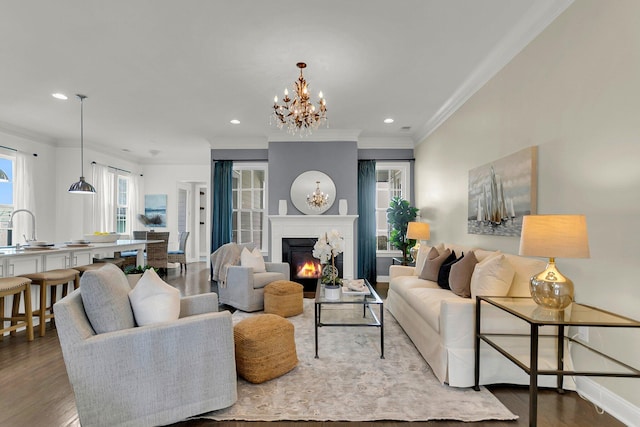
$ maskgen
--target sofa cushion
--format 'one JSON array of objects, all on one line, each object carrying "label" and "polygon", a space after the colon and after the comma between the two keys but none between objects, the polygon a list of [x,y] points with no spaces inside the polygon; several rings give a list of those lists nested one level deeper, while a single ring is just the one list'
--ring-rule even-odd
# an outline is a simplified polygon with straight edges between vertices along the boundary
[{"label": "sofa cushion", "polygon": [[286,280],[284,274],[277,272],[265,272],[261,273],[255,273],[253,276],[253,289],[259,289],[264,288],[268,284],[274,281],[282,280]]},{"label": "sofa cushion", "polygon": [[438,287],[437,289],[423,288],[414,288],[408,291],[405,300],[435,331],[440,332],[440,314],[442,301],[460,298],[450,291]]},{"label": "sofa cushion", "polygon": [[505,296],[508,294],[515,272],[513,267],[502,253],[484,260],[483,262],[477,264],[472,275],[470,284],[471,296],[474,300],[476,296]]},{"label": "sofa cushion", "polygon": [[478,262],[476,257],[474,251],[469,251],[457,262],[451,266],[451,270],[449,276],[449,288],[457,295],[464,298],[469,298],[471,295],[470,287],[472,274],[473,274],[475,267]]},{"label": "sofa cushion", "polygon": [[428,281],[420,278],[416,276],[398,276],[392,280],[389,284],[389,289],[398,294],[402,299],[409,300],[408,291],[415,288],[419,288],[440,289],[436,282]]},{"label": "sofa cushion", "polygon": [[431,259],[427,259],[423,268],[419,275],[420,279],[429,280],[437,283],[438,275],[441,266],[447,258],[451,255],[451,251],[449,249],[445,249],[435,258]]},{"label": "sofa cushion", "polygon": [[258,248],[254,248],[251,252],[246,248],[243,248],[240,257],[240,262],[242,267],[253,268],[253,273],[262,273],[266,271],[266,268],[263,256]]},{"label": "sofa cushion", "polygon": [[137,325],[142,326],[157,323],[175,320],[179,319],[180,309],[180,293],[178,289],[164,282],[157,274],[154,269],[147,269],[136,285],[129,293],[129,297]]},{"label": "sofa cushion", "polygon": [[452,250],[450,256],[444,261],[439,270],[438,275],[437,282],[440,287],[444,289],[450,289],[449,284],[449,276],[451,268],[455,263],[462,259],[464,255],[459,258],[456,257],[455,251]]},{"label": "sofa cushion", "polygon": [[81,276],[81,297],[87,317],[94,330],[97,334],[132,328],[136,325],[128,296],[131,289],[124,273],[116,265],[107,263],[103,267],[93,270],[88,270]]}]

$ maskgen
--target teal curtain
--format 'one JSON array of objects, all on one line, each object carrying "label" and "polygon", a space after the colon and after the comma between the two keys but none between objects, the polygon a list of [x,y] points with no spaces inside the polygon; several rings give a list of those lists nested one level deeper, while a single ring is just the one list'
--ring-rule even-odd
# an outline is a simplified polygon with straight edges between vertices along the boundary
[{"label": "teal curtain", "polygon": [[213,252],[224,244],[231,242],[232,236],[232,185],[233,161],[216,161],[214,166],[213,199],[212,251]]},{"label": "teal curtain", "polygon": [[376,187],[376,173],[374,160],[363,160],[358,163],[358,258],[358,278],[365,278],[372,284],[376,284],[376,226],[375,209]]}]

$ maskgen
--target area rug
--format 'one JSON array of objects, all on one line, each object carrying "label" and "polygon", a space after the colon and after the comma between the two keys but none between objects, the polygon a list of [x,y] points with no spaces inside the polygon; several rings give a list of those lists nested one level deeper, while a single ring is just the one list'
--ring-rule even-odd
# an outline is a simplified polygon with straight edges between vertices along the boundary
[{"label": "area rug", "polygon": [[[486,420],[512,420],[518,418],[484,387],[478,392],[471,389],[452,388],[439,383],[427,364],[394,318],[385,310],[384,317],[385,359],[380,359],[380,332],[378,328],[360,327],[323,327],[319,329],[319,358],[315,360],[314,333],[314,308],[312,299],[304,299],[304,314],[289,318],[295,327],[295,339],[299,363],[296,368],[283,376],[258,385],[238,379],[238,400],[233,406],[196,417],[218,420],[269,421],[365,421],[386,420],[409,421],[452,420],[468,422]],[[233,314],[234,324],[253,314],[238,311]],[[350,310],[333,310],[326,315],[339,316],[348,314]]]}]

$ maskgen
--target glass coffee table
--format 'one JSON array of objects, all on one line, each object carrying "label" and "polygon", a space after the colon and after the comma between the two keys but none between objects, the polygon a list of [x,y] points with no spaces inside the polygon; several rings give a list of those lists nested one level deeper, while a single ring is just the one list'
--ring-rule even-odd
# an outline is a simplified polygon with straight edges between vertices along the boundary
[{"label": "glass coffee table", "polygon": [[341,289],[339,299],[326,299],[325,294],[325,286],[318,281],[315,297],[315,358],[318,358],[318,329],[322,327],[376,327],[380,329],[380,358],[384,359],[384,331],[383,302],[369,282],[365,279],[365,290],[361,292],[345,292]]}]

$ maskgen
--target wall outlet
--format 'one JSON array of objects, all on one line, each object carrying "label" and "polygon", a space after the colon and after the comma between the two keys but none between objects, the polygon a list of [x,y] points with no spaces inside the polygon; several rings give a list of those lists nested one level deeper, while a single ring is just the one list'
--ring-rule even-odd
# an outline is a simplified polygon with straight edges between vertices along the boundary
[{"label": "wall outlet", "polygon": [[578,339],[586,343],[590,342],[589,341],[589,328],[584,326],[580,326],[579,328],[578,326]]}]

